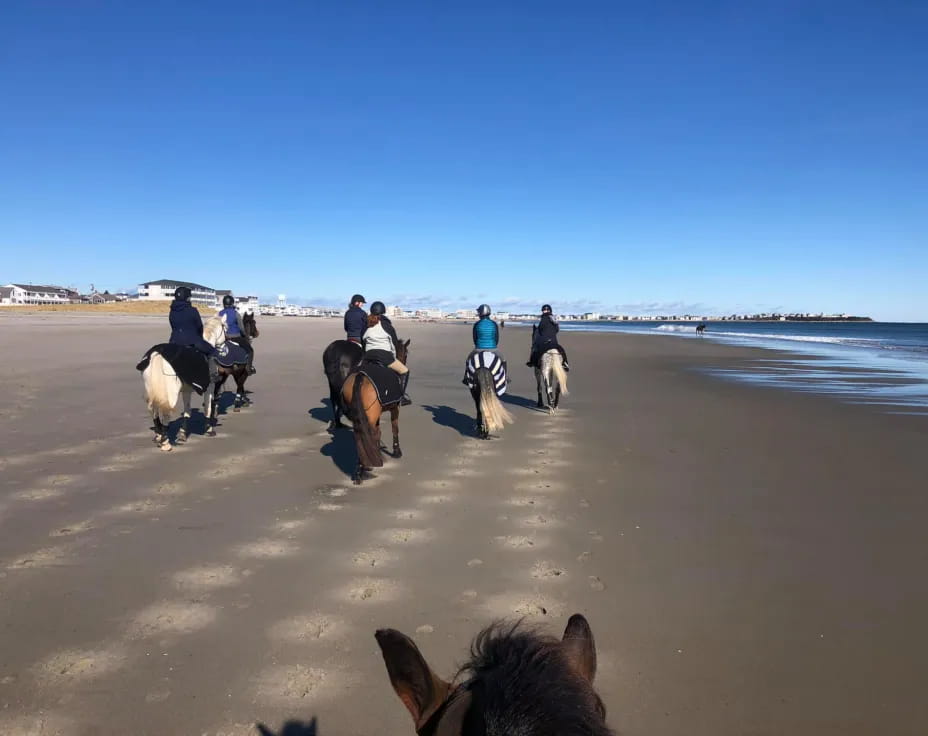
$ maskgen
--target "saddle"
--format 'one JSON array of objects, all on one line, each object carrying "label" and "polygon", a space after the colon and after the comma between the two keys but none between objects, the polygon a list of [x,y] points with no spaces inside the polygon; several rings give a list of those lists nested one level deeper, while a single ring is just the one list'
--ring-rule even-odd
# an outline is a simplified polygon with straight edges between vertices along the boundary
[{"label": "saddle", "polygon": [[403,396],[402,387],[400,377],[397,373],[378,362],[367,360],[363,360],[357,368],[357,372],[366,376],[373,383],[381,405],[385,407],[399,402]]},{"label": "saddle", "polygon": [[473,389],[476,385],[476,371],[480,368],[488,368],[493,376],[494,385],[497,396],[505,395],[508,385],[508,380],[505,363],[498,354],[490,350],[474,350],[466,361],[464,382],[468,388]]},{"label": "saddle", "polygon": [[202,395],[210,383],[209,369],[206,357],[193,347],[165,343],[153,346],[144,355],[142,359],[136,366],[136,370],[143,371],[149,366],[152,352],[157,352],[169,363],[179,378],[185,383],[194,388],[197,393]]},{"label": "saddle", "polygon": [[235,342],[233,337],[217,347],[218,357],[218,362],[222,367],[230,368],[236,365],[243,365],[247,363],[248,359],[248,355],[247,351]]}]

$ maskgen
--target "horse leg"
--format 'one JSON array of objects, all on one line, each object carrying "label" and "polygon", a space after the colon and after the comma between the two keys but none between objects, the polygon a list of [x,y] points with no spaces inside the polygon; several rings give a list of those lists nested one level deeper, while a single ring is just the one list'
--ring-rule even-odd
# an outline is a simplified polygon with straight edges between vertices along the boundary
[{"label": "horse leg", "polygon": [[206,435],[212,437],[216,437],[216,431],[215,427],[217,422],[216,416],[218,405],[217,397],[224,382],[224,377],[221,375],[219,380],[209,387],[204,398],[204,410],[206,425]]},{"label": "horse leg", "polygon": [[333,415],[331,420],[327,429],[331,432],[342,426],[341,421],[340,401],[339,394],[331,382],[329,383],[330,393],[330,399]]},{"label": "horse leg", "polygon": [[393,437],[393,458],[402,458],[402,451],[400,446],[399,437],[398,416],[399,418],[399,407],[395,405],[390,408],[391,418],[391,425]]},{"label": "horse leg", "polygon": [[160,413],[156,410],[153,412],[154,430],[155,434],[153,441],[162,451],[170,451],[172,448],[167,435],[167,428],[161,421]]},{"label": "horse leg", "polygon": [[188,423],[191,413],[191,390],[189,386],[183,385],[181,389],[181,393],[183,400],[183,409],[181,426],[177,438],[178,443],[182,443],[186,441],[189,435],[188,428]]},{"label": "horse leg", "polygon": [[244,392],[244,383],[245,369],[236,367],[233,377],[236,383],[236,393],[232,412],[239,413],[243,402]]},{"label": "horse leg", "polygon": [[535,368],[535,372],[537,393],[537,399],[536,408],[544,408],[544,405],[542,397],[542,388],[543,390],[542,381],[542,374],[540,369]]}]

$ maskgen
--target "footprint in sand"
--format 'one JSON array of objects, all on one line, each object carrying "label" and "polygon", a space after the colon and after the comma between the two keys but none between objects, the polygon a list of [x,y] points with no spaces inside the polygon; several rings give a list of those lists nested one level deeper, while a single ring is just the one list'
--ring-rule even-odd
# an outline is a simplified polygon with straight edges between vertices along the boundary
[{"label": "footprint in sand", "polygon": [[345,588],[341,592],[340,596],[354,602],[385,602],[395,599],[399,592],[399,587],[395,582],[380,578],[361,578],[353,581]]},{"label": "footprint in sand", "polygon": [[433,537],[433,533],[429,530],[406,528],[396,528],[392,529],[387,529],[377,533],[377,537],[386,542],[397,544],[414,544],[427,542]]},{"label": "footprint in sand", "polygon": [[312,643],[324,640],[332,640],[340,638],[346,633],[347,626],[344,621],[334,616],[318,613],[305,614],[283,620],[271,626],[267,633],[271,639],[282,642]]},{"label": "footprint in sand", "polygon": [[396,560],[396,556],[384,548],[373,548],[371,549],[362,551],[355,554],[352,558],[353,564],[360,567],[368,568],[379,567]]},{"label": "footprint in sand", "polygon": [[319,668],[305,666],[300,664],[286,666],[282,665],[266,669],[256,678],[255,687],[259,700],[291,705],[302,702],[320,700],[323,696],[330,697],[338,688],[338,684],[329,671]]},{"label": "footprint in sand", "polygon": [[238,585],[249,571],[241,571],[229,565],[201,565],[177,572],[171,577],[174,583],[179,589],[196,592],[201,592]]},{"label": "footprint in sand", "polygon": [[605,585],[598,576],[590,576],[588,578],[591,589],[598,592],[604,591],[607,587]]},{"label": "footprint in sand", "polygon": [[587,562],[592,556],[592,551],[585,551],[576,557],[578,562]]},{"label": "footprint in sand", "polygon": [[544,543],[536,538],[522,535],[497,536],[494,540],[508,548],[515,549],[521,549],[540,548],[544,546]]},{"label": "footprint in sand", "polygon": [[598,543],[603,541],[603,536],[596,531],[589,531],[588,534],[591,540],[592,541]]},{"label": "footprint in sand", "polygon": [[94,527],[90,521],[83,521],[72,524],[50,532],[49,536],[55,537],[76,535],[93,529]]},{"label": "footprint in sand", "polygon": [[509,617],[513,615],[529,617],[554,616],[560,616],[563,610],[563,605],[555,599],[534,593],[526,594],[515,593],[493,596],[488,599],[485,606],[489,613],[497,617]]},{"label": "footprint in sand", "polygon": [[217,611],[215,607],[200,603],[192,603],[184,601],[163,601],[148,607],[137,614],[128,625],[129,637],[138,639],[173,634],[188,634],[207,627],[216,619]]},{"label": "footprint in sand", "polygon": [[127,660],[127,653],[124,647],[116,645],[94,649],[69,649],[53,654],[36,666],[36,673],[39,679],[60,686],[67,682],[96,678],[116,672],[124,666]]},{"label": "footprint in sand", "polygon": [[564,579],[566,573],[562,567],[551,562],[545,561],[540,561],[533,566],[531,573],[532,577],[539,580],[547,580]]}]

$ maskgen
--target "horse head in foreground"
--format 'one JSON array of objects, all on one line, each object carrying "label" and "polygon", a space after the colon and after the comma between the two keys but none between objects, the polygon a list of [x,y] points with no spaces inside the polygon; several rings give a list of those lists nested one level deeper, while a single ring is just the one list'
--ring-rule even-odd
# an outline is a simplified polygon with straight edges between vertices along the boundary
[{"label": "horse head in foreground", "polygon": [[482,631],[472,643],[470,660],[449,683],[434,673],[412,640],[394,629],[378,630],[376,635],[393,688],[412,716],[415,730],[419,736],[485,736],[511,734],[522,736],[612,736],[605,722],[605,708],[592,686],[596,668],[595,644],[589,624],[581,614],[570,617],[562,639],[545,636],[516,624],[496,624]]},{"label": "horse head in foreground", "polygon": [[537,408],[543,408],[547,407],[550,414],[556,414],[561,395],[568,395],[567,377],[562,354],[558,349],[552,348],[543,353],[540,359],[540,367],[535,367],[535,372],[538,395]]}]

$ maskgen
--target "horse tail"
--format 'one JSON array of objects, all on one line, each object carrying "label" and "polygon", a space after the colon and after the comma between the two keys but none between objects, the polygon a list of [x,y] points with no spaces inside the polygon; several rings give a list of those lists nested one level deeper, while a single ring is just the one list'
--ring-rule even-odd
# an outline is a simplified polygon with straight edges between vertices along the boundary
[{"label": "horse tail", "polygon": [[492,373],[488,368],[481,367],[476,370],[475,376],[480,392],[480,407],[487,429],[491,432],[497,432],[502,430],[506,423],[513,423],[514,419],[510,412],[505,408],[498,398]]},{"label": "horse tail", "polygon": [[559,386],[562,394],[567,395],[569,392],[567,382],[567,374],[563,366],[563,357],[559,352],[552,355],[552,368]]},{"label": "horse tail", "polygon": [[363,374],[357,373],[354,378],[351,403],[351,409],[353,426],[359,457],[361,464],[367,467],[383,467],[383,462],[378,439],[375,435],[373,428],[367,416],[362,397],[362,388],[365,378]]},{"label": "horse tail", "polygon": [[156,351],[151,354],[149,364],[143,372],[143,378],[145,389],[147,405],[153,416],[157,413],[160,418],[170,421],[174,412],[180,388],[180,380],[160,353]]}]

